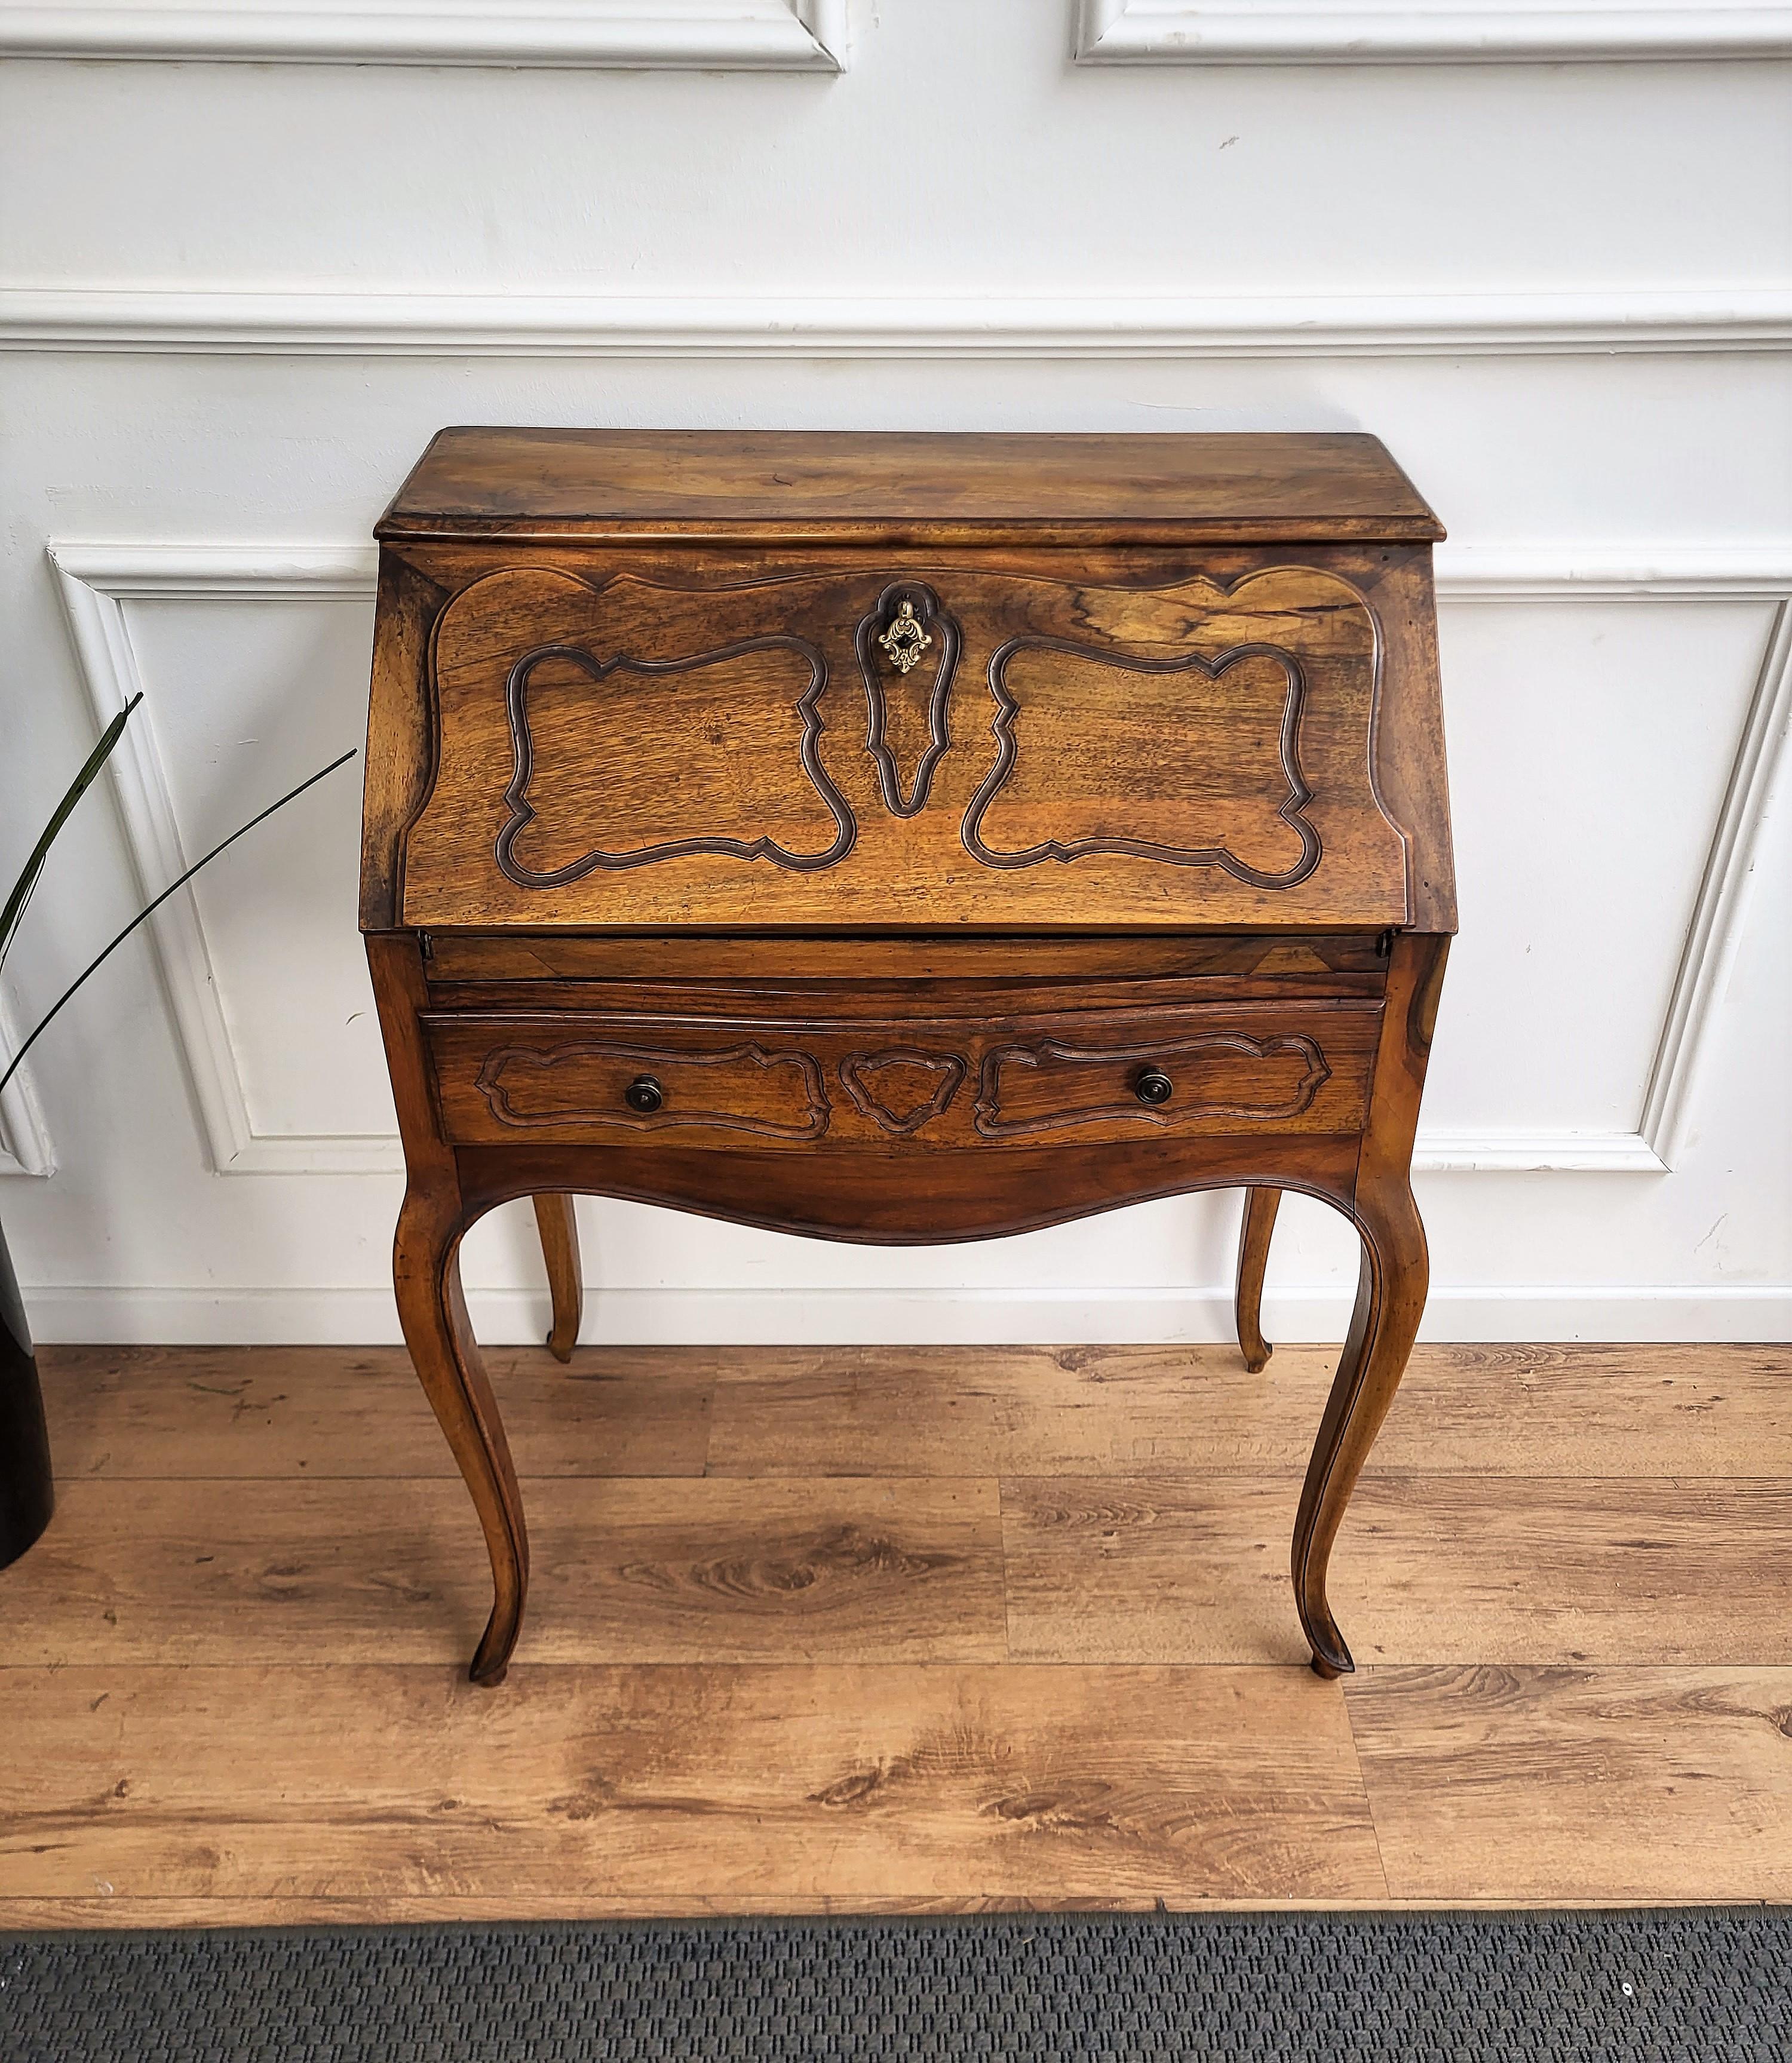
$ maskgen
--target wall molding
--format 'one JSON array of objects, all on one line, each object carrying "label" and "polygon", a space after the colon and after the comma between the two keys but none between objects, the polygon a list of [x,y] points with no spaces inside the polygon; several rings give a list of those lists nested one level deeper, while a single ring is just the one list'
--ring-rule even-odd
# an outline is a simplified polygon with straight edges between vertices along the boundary
[{"label": "wall molding", "polygon": [[[32,1064],[27,1062],[0,1093],[0,1176],[47,1176],[55,1172],[55,1156],[32,1079]],[[4,1072],[22,1036],[4,995],[0,994],[0,1074]]]},{"label": "wall molding", "polygon": [[[371,550],[312,547],[52,545],[49,549],[78,662],[97,725],[103,726],[143,685],[125,609],[131,600],[371,600],[374,576]],[[269,1134],[255,1131],[196,899],[190,887],[164,903],[147,927],[211,1167],[220,1173],[385,1173],[404,1165],[396,1135]],[[143,899],[147,901],[188,865],[155,733],[153,702],[145,702],[107,763],[127,843]]]},{"label": "wall molding", "polygon": [[[1230,1287],[1046,1290],[610,1289],[594,1285],[582,1337],[587,1343],[743,1345],[1219,1343],[1235,1339]],[[26,1288],[34,1331],[40,1342],[396,1345],[401,1337],[391,1288],[177,1288],[45,1284]],[[1792,1285],[1550,1285],[1492,1288],[1434,1284],[1420,1336],[1423,1340],[1481,1341],[1770,1341],[1792,1338]],[[1265,1329],[1275,1341],[1335,1341],[1348,1326],[1352,1292],[1343,1286],[1267,1292]],[[489,1345],[540,1344],[550,1320],[546,1291],[470,1288],[466,1298],[478,1337]]]},{"label": "wall molding", "polygon": [[31,0],[0,6],[0,55],[46,58],[571,68],[783,70],[832,74],[846,69],[847,0],[194,0],[188,5],[108,5],[103,0]]},{"label": "wall molding", "polygon": [[1726,784],[1635,1132],[1500,1137],[1421,1134],[1415,1168],[1492,1169],[1552,1168],[1660,1173],[1672,1171],[1685,1142],[1691,1093],[1707,1028],[1736,955],[1754,851],[1792,721],[1792,541],[1784,545],[1590,550],[1584,546],[1441,547],[1436,557],[1439,597],[1568,601],[1609,598],[1718,601],[1753,601],[1774,607],[1773,623]]},{"label": "wall molding", "polygon": [[1674,1165],[1687,1136],[1697,1055],[1709,1021],[1728,981],[1740,942],[1742,911],[1755,847],[1792,721],[1792,601],[1782,598],[1732,770],[1706,864],[1645,1100],[1640,1132],[1668,1167]]},{"label": "wall molding", "polygon": [[1523,1131],[1440,1130],[1421,1126],[1411,1164],[1415,1171],[1437,1172],[1562,1172],[1659,1174],[1670,1172],[1670,1165],[1643,1131],[1578,1131],[1565,1128]]},{"label": "wall molding", "polygon": [[1447,543],[1437,548],[1435,557],[1437,593],[1468,598],[1733,600],[1776,602],[1792,597],[1792,539],[1763,544],[1592,545],[1571,542],[1518,546]]},{"label": "wall molding", "polygon": [[614,297],[563,295],[180,289],[14,284],[0,287],[0,349],[285,356],[981,359],[1456,357],[1630,353],[1754,354],[1792,346],[1792,284],[1669,290],[1185,297],[1085,296],[973,298]]},{"label": "wall molding", "polygon": [[[1704,1038],[1738,945],[1753,851],[1792,719],[1792,540],[1784,545],[1659,547],[1444,545],[1437,554],[1437,589],[1443,598],[1753,601],[1774,606],[1775,617],[1705,864],[1636,1130],[1421,1131],[1414,1166],[1428,1172],[1669,1172],[1681,1148]],[[371,545],[55,542],[49,549],[95,719],[103,724],[141,684],[125,609],[131,600],[373,600],[377,556]],[[255,1132],[196,904],[190,891],[172,899],[151,923],[159,964],[212,1164],[221,1172],[386,1173],[403,1166],[397,1138],[376,1135],[270,1135]],[[147,704],[112,761],[124,830],[146,896],[183,868],[183,847]]]},{"label": "wall molding", "polygon": [[1297,0],[1078,0],[1073,55],[1084,65],[1437,63],[1736,58],[1792,54],[1792,9],[1767,0],[1704,5],[1464,5],[1461,0],[1406,0],[1403,5],[1315,6]]}]

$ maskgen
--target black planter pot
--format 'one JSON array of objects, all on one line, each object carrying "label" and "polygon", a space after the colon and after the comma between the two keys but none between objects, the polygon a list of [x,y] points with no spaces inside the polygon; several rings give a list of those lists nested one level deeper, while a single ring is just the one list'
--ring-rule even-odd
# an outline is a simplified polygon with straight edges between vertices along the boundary
[{"label": "black planter pot", "polygon": [[5,1241],[3,1227],[0,1227],[0,1569],[23,1556],[47,1527],[54,1505],[50,1456],[37,1367],[22,1299]]}]

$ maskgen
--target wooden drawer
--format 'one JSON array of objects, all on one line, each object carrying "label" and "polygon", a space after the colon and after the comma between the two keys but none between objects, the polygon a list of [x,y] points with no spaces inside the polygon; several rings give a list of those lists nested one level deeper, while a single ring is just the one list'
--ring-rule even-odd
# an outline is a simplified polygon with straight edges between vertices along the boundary
[{"label": "wooden drawer", "polygon": [[771,1028],[754,1025],[693,1027],[685,1021],[582,1015],[562,1017],[459,1017],[430,1022],[446,1136],[465,1143],[604,1140],[677,1134],[682,1142],[811,1144],[828,1132],[830,1107],[819,1063],[811,1052]]},{"label": "wooden drawer", "polygon": [[1362,1124],[1381,1011],[1375,1001],[1350,999],[1257,1006],[1205,1003],[980,1018],[937,1016],[634,1015],[590,1012],[431,1012],[425,1019],[445,1136],[460,1144],[669,1143],[680,1147],[953,1149],[1262,1132],[1343,1133]]},{"label": "wooden drawer", "polygon": [[1368,599],[1349,578],[1299,557],[1237,577],[1218,569],[1150,586],[999,571],[947,558],[908,573],[884,565],[733,579],[719,571],[677,584],[623,559],[588,569],[493,560],[441,609],[428,651],[433,784],[402,838],[401,921],[414,927],[1119,927],[1399,926],[1410,920],[1406,838],[1383,809],[1374,770],[1382,633]]}]

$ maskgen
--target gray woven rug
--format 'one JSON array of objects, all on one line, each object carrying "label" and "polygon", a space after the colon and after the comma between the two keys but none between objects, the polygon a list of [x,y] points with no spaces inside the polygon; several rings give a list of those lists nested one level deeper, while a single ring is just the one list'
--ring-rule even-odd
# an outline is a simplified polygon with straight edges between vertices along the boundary
[{"label": "gray woven rug", "polygon": [[1093,1917],[0,1936],[0,2057],[8,2063],[668,2063],[668,2059],[1077,2059],[1077,2063],[1156,2063],[1156,2059],[1320,2063],[1786,2063],[1792,2056],[1792,1913],[1751,1908],[1609,1914]]}]

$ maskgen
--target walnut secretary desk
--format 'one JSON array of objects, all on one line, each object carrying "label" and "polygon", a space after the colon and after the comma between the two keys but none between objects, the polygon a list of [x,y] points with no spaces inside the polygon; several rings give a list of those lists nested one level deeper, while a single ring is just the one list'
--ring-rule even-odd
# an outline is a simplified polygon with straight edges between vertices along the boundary
[{"label": "walnut secretary desk", "polygon": [[1404,1367],[1428,1291],[1426,1243],[1408,1184],[1414,1130],[1455,907],[1430,564],[1439,523],[1379,442],[1363,435],[928,436],[456,429],[439,434],[383,518],[366,786],[361,915],[409,1168],[394,1261],[404,1335],[484,1525],[496,1599],[471,1674],[499,1682],[518,1634],[529,1566],[524,1513],[497,1407],[469,1325],[457,1255],[468,1225],[500,1200],[534,1197],[554,1289],[554,1350],[570,1353],[582,1294],[570,1196],[598,1192],[831,1239],[919,1244],[1011,1233],[1140,1200],[1226,1185],[1247,1188],[1237,1316],[1246,1366],[1262,1367],[1260,1292],[1279,1193],[1299,1189],[1348,1216],[1363,1248],[1357,1304],[1299,1503],[1291,1558],[1296,1609],[1322,1675],[1352,1667],[1326,1599],[1327,1562],[1347,1499]]}]

